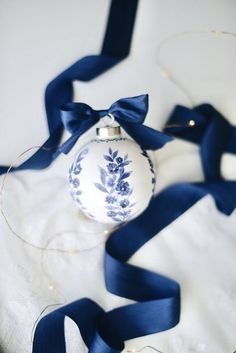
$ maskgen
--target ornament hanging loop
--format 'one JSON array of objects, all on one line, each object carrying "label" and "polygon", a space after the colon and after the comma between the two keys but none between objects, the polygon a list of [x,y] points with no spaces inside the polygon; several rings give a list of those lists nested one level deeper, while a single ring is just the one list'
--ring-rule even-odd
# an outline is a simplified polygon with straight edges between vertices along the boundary
[{"label": "ornament hanging loop", "polygon": [[107,115],[101,118],[101,121],[103,126],[96,129],[97,136],[101,138],[105,138],[120,137],[121,132],[120,127],[120,126],[116,124],[114,126],[115,120],[115,118],[113,114],[109,113]]},{"label": "ornament hanging loop", "polygon": [[115,121],[115,118],[113,114],[109,113],[106,116],[102,117],[101,121],[102,121],[103,126],[108,127],[112,127]]}]

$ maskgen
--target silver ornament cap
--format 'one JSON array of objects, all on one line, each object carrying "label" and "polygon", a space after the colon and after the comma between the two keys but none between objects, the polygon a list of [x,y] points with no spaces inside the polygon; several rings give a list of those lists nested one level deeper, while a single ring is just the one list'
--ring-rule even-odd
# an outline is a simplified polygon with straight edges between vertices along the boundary
[{"label": "silver ornament cap", "polygon": [[105,138],[119,137],[121,135],[121,131],[120,126],[102,126],[104,127],[100,127],[96,128],[96,133],[97,137],[102,139]]},{"label": "silver ornament cap", "polygon": [[[96,128],[96,134],[99,139],[107,139],[115,137],[120,137],[121,135],[121,129],[119,125],[114,125],[115,121],[115,119],[113,115],[112,114],[108,114],[108,115],[103,117],[102,120],[103,126]],[[108,119],[108,120],[105,119],[109,118]]]}]

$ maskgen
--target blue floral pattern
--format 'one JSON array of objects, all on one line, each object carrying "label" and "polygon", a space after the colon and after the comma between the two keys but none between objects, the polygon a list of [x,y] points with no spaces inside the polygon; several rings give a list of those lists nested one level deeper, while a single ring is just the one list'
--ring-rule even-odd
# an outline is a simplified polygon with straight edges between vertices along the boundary
[{"label": "blue floral pattern", "polygon": [[107,210],[107,216],[116,222],[123,222],[127,220],[132,211],[132,209],[135,203],[130,202],[130,196],[132,195],[133,191],[129,182],[128,179],[132,172],[133,171],[127,171],[126,168],[132,161],[128,159],[128,155],[122,156],[118,156],[118,150],[113,151],[110,147],[107,154],[103,156],[107,163],[105,169],[99,166],[100,174],[100,183],[95,183],[95,187],[102,192],[106,194],[104,199],[105,203],[105,207]]},{"label": "blue floral pattern", "polygon": [[76,158],[75,162],[72,165],[69,170],[69,180],[71,187],[71,195],[74,201],[79,205],[80,209],[87,213],[87,215],[93,218],[95,217],[92,214],[88,213],[87,209],[82,204],[80,197],[83,192],[80,188],[80,184],[79,175],[81,173],[82,169],[81,163],[84,158],[87,154],[88,153],[88,149],[86,148],[81,151]]},{"label": "blue floral pattern", "polygon": [[153,194],[155,190],[156,180],[156,174],[155,172],[153,163],[148,154],[146,150],[142,149],[142,150],[141,154],[146,158],[147,158],[149,164],[150,170],[152,174],[152,179],[151,181],[153,186],[152,188],[152,192]]},{"label": "blue floral pattern", "polygon": [[121,137],[114,137],[116,138],[101,139],[95,139],[91,140],[91,142],[95,142],[99,144],[100,143],[104,143],[104,142],[106,143],[110,143],[112,141],[127,141],[127,138]]}]

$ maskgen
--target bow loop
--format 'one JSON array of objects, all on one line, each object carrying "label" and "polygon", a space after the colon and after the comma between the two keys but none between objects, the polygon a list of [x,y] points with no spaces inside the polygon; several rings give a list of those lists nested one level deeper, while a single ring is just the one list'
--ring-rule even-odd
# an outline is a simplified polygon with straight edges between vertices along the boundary
[{"label": "bow loop", "polygon": [[145,149],[156,149],[161,148],[164,144],[172,139],[170,136],[143,125],[148,109],[148,94],[120,99],[111,105],[109,109],[96,110],[84,103],[68,103],[63,105],[61,109],[62,119],[65,128],[71,133],[71,137],[60,147],[59,152],[68,153],[75,144],[79,137],[95,124],[103,117],[109,114],[112,114],[117,122],[125,129],[125,131]]},{"label": "bow loop", "polygon": [[122,120],[127,122],[130,123],[142,124],[144,121],[148,111],[148,95],[146,94],[144,95],[137,96],[135,97],[123,98],[112,104],[108,111],[108,113],[112,113],[117,121]]},{"label": "bow loop", "polygon": [[90,106],[84,103],[74,103],[70,102],[72,103],[67,103],[62,106],[61,111],[61,119],[66,130],[73,134],[78,130],[83,123],[84,121],[89,120],[93,121],[94,119],[95,123],[99,120],[99,116],[97,113],[97,111],[93,110]]}]

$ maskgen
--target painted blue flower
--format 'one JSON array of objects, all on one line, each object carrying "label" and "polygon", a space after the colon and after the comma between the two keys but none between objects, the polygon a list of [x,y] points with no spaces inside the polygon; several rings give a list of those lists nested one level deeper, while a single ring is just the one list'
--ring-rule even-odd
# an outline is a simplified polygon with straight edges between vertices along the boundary
[{"label": "painted blue flower", "polygon": [[123,158],[121,157],[117,157],[116,160],[117,163],[120,164],[123,162]]},{"label": "painted blue flower", "polygon": [[72,182],[72,183],[75,188],[79,187],[80,183],[79,179],[77,178],[75,178]]},{"label": "painted blue flower", "polygon": [[107,214],[107,216],[113,218],[111,217],[116,217],[117,213],[114,211],[108,211]]},{"label": "painted blue flower", "polygon": [[118,191],[118,194],[123,195],[121,196],[127,195],[128,195],[128,194],[130,190],[129,183],[123,180],[119,181],[119,182],[116,187],[116,191]]},{"label": "painted blue flower", "polygon": [[110,177],[107,181],[107,185],[110,187],[113,187],[115,184],[115,179],[111,178]]},{"label": "painted blue flower", "polygon": [[129,200],[128,199],[124,199],[120,201],[120,205],[122,208],[126,208],[129,204]]},{"label": "painted blue flower", "polygon": [[117,198],[113,196],[109,195],[107,197],[106,195],[105,202],[107,202],[109,204],[114,204],[117,200]]},{"label": "painted blue flower", "polygon": [[76,164],[75,168],[74,169],[74,174],[77,175],[81,172],[82,168],[80,164]]},{"label": "painted blue flower", "polygon": [[135,204],[131,202],[129,198],[132,193],[132,189],[128,181],[127,181],[133,171],[127,171],[126,168],[132,161],[128,159],[128,154],[123,155],[125,156],[120,156],[118,150],[113,150],[109,146],[108,153],[103,156],[107,162],[105,170],[102,166],[98,166],[100,171],[100,183],[94,183],[96,188],[105,194],[104,197],[105,207],[108,211],[107,212],[107,216],[116,222],[122,222],[127,221],[129,217]]},{"label": "painted blue flower", "polygon": [[114,174],[118,173],[119,169],[118,165],[115,163],[109,163],[107,166],[108,172],[112,174]]}]

